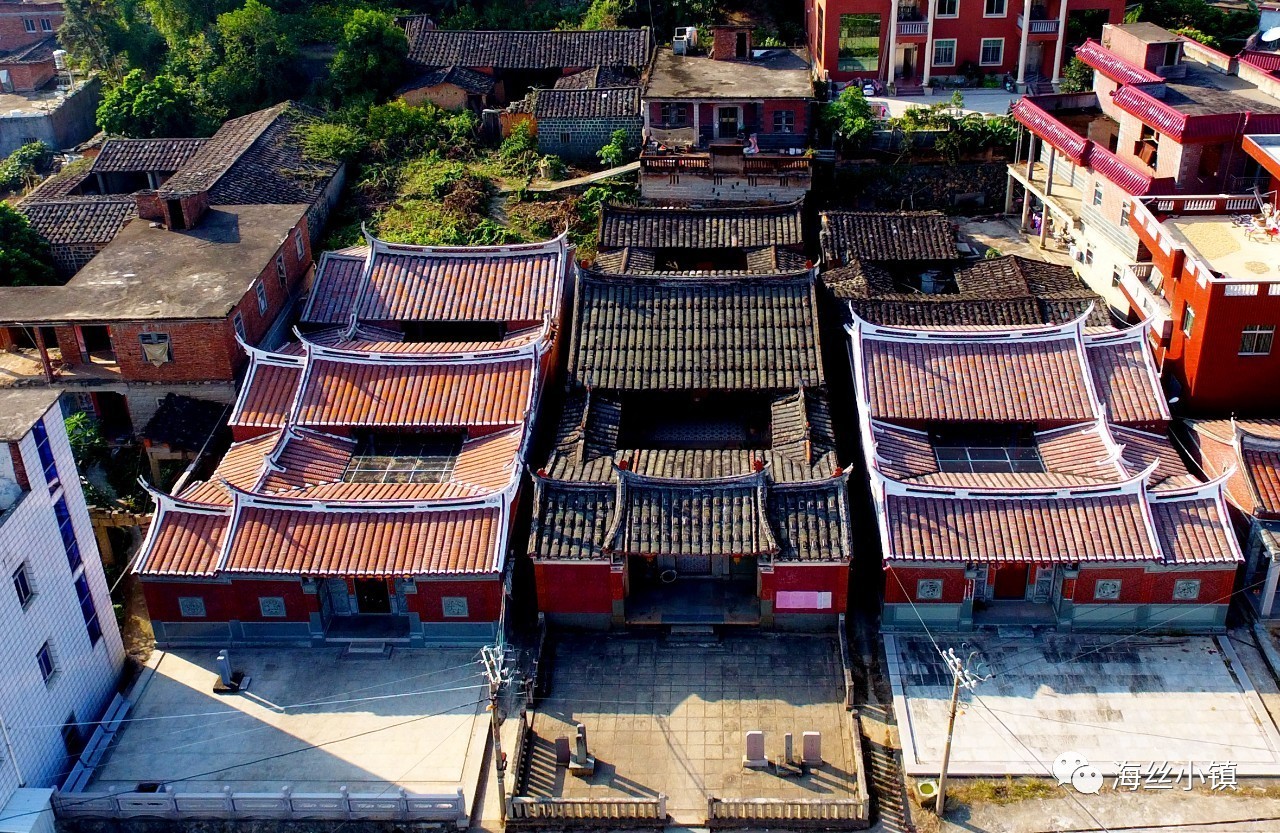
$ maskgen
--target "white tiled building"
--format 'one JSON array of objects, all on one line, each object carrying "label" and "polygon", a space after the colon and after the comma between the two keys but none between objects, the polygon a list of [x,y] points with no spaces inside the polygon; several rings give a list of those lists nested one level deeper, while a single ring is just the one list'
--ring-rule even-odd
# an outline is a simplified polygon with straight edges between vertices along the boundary
[{"label": "white tiled building", "polygon": [[123,649],[92,528],[57,398],[57,392],[45,389],[0,390],[0,595],[0,718],[6,731],[0,741],[0,830],[31,829],[31,813],[16,806],[30,807],[34,788],[54,788],[94,729],[88,722],[98,719],[113,696],[123,663]]}]

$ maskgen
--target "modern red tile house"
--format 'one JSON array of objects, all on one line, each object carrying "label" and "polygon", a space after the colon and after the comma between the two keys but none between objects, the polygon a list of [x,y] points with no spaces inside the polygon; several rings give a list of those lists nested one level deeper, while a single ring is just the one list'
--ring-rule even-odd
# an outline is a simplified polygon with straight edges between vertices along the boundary
[{"label": "modern red tile house", "polygon": [[284,104],[229,121],[209,139],[108,140],[89,169],[58,178],[33,192],[20,206],[37,230],[50,239],[61,274],[70,279],[62,286],[0,289],[0,385],[49,385],[79,397],[81,407],[96,414],[113,436],[132,435],[145,426],[168,393],[228,404],[235,398],[237,378],[246,361],[236,339],[256,345],[264,341],[280,313],[295,303],[312,263],[311,247],[342,187],[342,165],[303,159],[298,130],[306,114],[292,105]]},{"label": "modern red tile house", "polygon": [[987,74],[1012,74],[1020,85],[1040,79],[1058,81],[1071,55],[1067,48],[1067,30],[1071,18],[1083,12],[1104,22],[1121,23],[1125,7],[1123,0],[918,0],[885,3],[881,0],[815,0],[807,9],[808,38],[817,76],[839,82],[873,78],[902,88],[925,86],[938,77],[963,75],[966,63]]},{"label": "modern red tile house", "polygon": [[541,244],[485,248],[436,248],[393,245],[370,239],[368,247],[324,255],[305,312],[299,341],[276,353],[250,348],[251,368],[230,420],[237,439],[208,480],[195,483],[176,496],[157,495],[157,513],[135,568],[140,576],[159,644],[284,642],[314,644],[364,638],[401,644],[480,643],[492,640],[504,609],[509,549],[538,402],[555,359],[563,289],[573,255],[563,237]]},{"label": "modern red tile house", "polygon": [[1015,622],[1072,629],[1127,630],[1161,627],[1183,630],[1214,630],[1223,628],[1241,554],[1229,522],[1221,478],[1206,483],[1191,475],[1165,434],[1170,419],[1140,326],[1124,330],[1086,329],[1084,316],[1064,324],[1014,327],[886,327],[855,318],[849,329],[862,442],[879,529],[885,574],[883,622],[887,629],[954,628]]},{"label": "modern red tile house", "polygon": [[802,211],[797,204],[773,209],[606,209],[601,219],[600,271],[578,269],[565,403],[553,450],[535,473],[535,504],[527,551],[533,561],[539,609],[554,621],[593,627],[617,625],[728,624],[830,629],[846,607],[852,540],[846,472],[838,462],[819,347],[813,269],[790,269]]},{"label": "modern red tile house", "polygon": [[[1142,276],[1130,277],[1122,292],[1126,267],[1146,259],[1140,246],[1147,245],[1130,225],[1137,203],[1147,198],[1204,195],[1235,196],[1230,212],[1260,211],[1263,200],[1253,194],[1255,187],[1265,193],[1270,179],[1261,162],[1246,151],[1247,137],[1280,132],[1280,100],[1276,96],[1277,84],[1239,61],[1147,22],[1105,26],[1100,42],[1089,40],[1075,54],[1094,69],[1094,90],[1088,93],[1028,96],[1015,103],[1013,115],[1030,131],[1017,160],[1009,165],[1010,189],[1006,210],[1011,210],[1017,193],[1023,191],[1023,228],[1039,225],[1042,244],[1051,230],[1070,245],[1078,273],[1122,315],[1129,311]],[[1141,310],[1167,338],[1168,328],[1179,324],[1153,303]],[[1179,208],[1204,210],[1174,199]]]}]

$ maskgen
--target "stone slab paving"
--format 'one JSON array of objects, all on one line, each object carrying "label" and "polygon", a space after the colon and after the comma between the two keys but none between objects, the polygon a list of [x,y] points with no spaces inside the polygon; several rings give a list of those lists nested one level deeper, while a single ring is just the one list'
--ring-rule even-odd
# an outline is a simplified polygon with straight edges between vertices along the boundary
[{"label": "stone slab paving", "polygon": [[[709,642],[666,642],[655,636],[603,635],[567,635],[557,640],[552,690],[534,718],[530,774],[524,792],[537,797],[611,797],[668,795],[668,812],[677,824],[703,824],[709,798],[850,798],[856,793],[852,718],[843,705],[843,688],[838,646],[833,636],[750,634]],[[745,731],[764,730],[769,758],[781,757],[784,732],[794,732],[797,757],[803,731],[821,731],[826,765],[800,778],[789,778],[742,768]],[[554,740],[558,737],[573,737],[577,721],[586,725],[590,750],[599,762],[592,778],[578,778],[555,766]]]},{"label": "stone slab paving", "polygon": [[[1280,775],[1280,737],[1244,667],[1225,637],[1153,638],[1120,641],[1116,636],[1053,635],[1024,638],[984,636],[939,638],[939,646],[962,652],[979,649],[985,672],[994,676],[978,686],[976,695],[962,694],[953,747],[951,773],[958,775],[1048,775],[1048,765],[1063,752],[1077,751],[1108,776],[1116,774],[1122,761],[1141,764],[1227,761],[1237,763],[1239,775]],[[905,769],[912,775],[937,775],[942,755],[951,687],[951,675],[927,636],[885,636],[896,713],[902,733]]]}]

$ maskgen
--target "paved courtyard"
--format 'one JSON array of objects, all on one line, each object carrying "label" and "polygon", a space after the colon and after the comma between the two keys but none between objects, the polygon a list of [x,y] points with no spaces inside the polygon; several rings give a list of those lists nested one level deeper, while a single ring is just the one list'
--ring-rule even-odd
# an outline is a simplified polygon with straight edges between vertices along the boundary
[{"label": "paved courtyard", "polygon": [[213,695],[216,649],[156,651],[134,693],[135,703],[120,733],[87,789],[132,791],[139,782],[169,782],[168,791],[213,792],[228,786],[237,791],[272,792],[289,785],[295,792],[333,792],[346,785],[352,793],[378,793],[399,787],[414,793],[454,792],[462,787],[470,805],[479,778],[489,723],[485,711],[487,689],[473,650],[396,650],[389,656],[345,656],[341,649],[232,649],[233,667],[250,674],[249,690],[234,695]]},{"label": "paved courtyard", "polygon": [[[1239,658],[1225,638],[1198,637],[1119,640],[1116,636],[1053,635],[1007,639],[983,635],[961,639],[953,636],[938,639],[942,648],[953,647],[960,655],[979,649],[983,673],[993,676],[978,685],[975,695],[962,694],[950,769],[956,775],[1047,775],[1050,763],[1065,751],[1078,752],[1107,776],[1116,774],[1119,763],[1236,762],[1239,775],[1280,775],[1280,737]],[[904,764],[909,775],[937,775],[942,755],[952,677],[927,636],[885,636],[895,709],[902,735]]]},{"label": "paved courtyard", "polygon": [[[609,635],[565,635],[556,642],[553,688],[533,720],[534,742],[525,795],[579,797],[668,796],[668,811],[677,824],[703,824],[709,797],[851,798],[856,792],[853,722],[843,705],[842,671],[835,637],[761,634],[726,636],[722,641],[670,642],[655,636]],[[742,768],[745,731],[764,730],[768,757],[781,758],[784,732],[794,732],[797,757],[803,731],[821,731],[825,766],[795,779]],[[599,761],[594,777],[578,778],[555,766],[554,739],[573,736],[577,721],[586,725],[591,752]]]}]

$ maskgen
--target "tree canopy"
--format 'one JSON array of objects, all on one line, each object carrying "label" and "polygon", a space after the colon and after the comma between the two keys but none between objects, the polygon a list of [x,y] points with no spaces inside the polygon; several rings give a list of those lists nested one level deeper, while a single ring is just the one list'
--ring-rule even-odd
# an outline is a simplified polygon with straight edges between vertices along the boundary
[{"label": "tree canopy", "polygon": [[56,283],[48,242],[28,224],[27,218],[5,203],[0,201],[0,285],[11,286],[51,285]]},{"label": "tree canopy", "polygon": [[97,124],[105,133],[136,138],[178,137],[200,135],[209,131],[209,120],[197,102],[196,93],[183,78],[162,74],[148,81],[140,69],[128,71],[120,83],[107,89],[97,110]]},{"label": "tree canopy", "polygon": [[380,96],[393,91],[401,81],[406,64],[408,47],[406,35],[393,16],[385,12],[357,8],[344,26],[338,51],[330,66],[330,82],[335,93],[341,100],[364,93],[371,93]]}]

